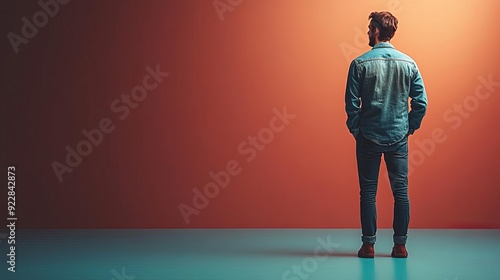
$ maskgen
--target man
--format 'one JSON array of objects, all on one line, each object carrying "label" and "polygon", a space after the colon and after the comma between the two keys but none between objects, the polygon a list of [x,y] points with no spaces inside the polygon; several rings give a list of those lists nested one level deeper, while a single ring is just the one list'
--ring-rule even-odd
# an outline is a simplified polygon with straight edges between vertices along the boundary
[{"label": "man", "polygon": [[[394,198],[393,237],[394,245],[391,256],[405,259],[408,255],[406,245],[409,219],[408,176],[408,136],[418,129],[426,112],[427,98],[422,78],[415,61],[408,56],[396,50],[390,42],[397,29],[398,21],[390,12],[374,12],[369,15],[370,23],[368,27],[369,44],[372,49],[354,60],[350,64],[345,95],[347,119],[347,127],[356,140],[356,152],[360,192],[360,211],[362,230],[362,246],[358,253],[358,257],[373,258],[377,227],[376,220],[376,195],[381,157],[383,153]],[[411,110],[408,104],[409,97]]]}]

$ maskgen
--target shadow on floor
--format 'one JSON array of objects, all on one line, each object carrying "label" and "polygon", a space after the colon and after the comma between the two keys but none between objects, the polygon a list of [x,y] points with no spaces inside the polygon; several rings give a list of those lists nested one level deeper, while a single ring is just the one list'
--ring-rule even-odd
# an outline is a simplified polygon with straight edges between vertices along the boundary
[{"label": "shadow on floor", "polygon": [[[267,248],[257,249],[251,251],[247,250],[241,253],[260,255],[284,257],[282,256],[299,257],[314,257],[314,253],[313,251],[285,249]],[[326,256],[330,257],[357,258],[357,252],[339,251],[334,251],[334,252],[326,254],[323,252],[320,254]],[[374,258],[381,257],[391,257],[390,254],[376,253]]]}]

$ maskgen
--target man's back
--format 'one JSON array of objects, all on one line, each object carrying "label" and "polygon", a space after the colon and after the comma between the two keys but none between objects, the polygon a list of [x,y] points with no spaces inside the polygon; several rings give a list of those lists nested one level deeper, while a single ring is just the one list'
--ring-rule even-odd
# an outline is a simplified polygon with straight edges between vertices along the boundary
[{"label": "man's back", "polygon": [[[349,117],[347,123],[350,130],[358,128],[366,138],[380,145],[390,145],[399,141],[419,127],[425,111],[427,100],[422,79],[415,61],[405,54],[397,50],[388,42],[381,42],[374,46],[373,49],[352,61],[349,71],[346,99],[346,109]],[[412,98],[412,111],[409,115],[408,106],[408,97]],[[357,108],[356,102],[360,97],[362,105]],[[354,106],[349,107],[350,103]]]}]

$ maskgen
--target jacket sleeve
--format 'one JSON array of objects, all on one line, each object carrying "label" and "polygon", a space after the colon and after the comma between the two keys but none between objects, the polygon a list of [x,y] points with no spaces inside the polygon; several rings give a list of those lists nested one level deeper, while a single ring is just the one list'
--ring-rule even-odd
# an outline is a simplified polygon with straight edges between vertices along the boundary
[{"label": "jacket sleeve", "polygon": [[428,102],[426,92],[423,81],[420,71],[416,67],[414,76],[411,82],[410,91],[409,97],[411,98],[410,104],[411,110],[409,113],[409,129],[408,133],[411,134],[420,127],[422,120],[425,115],[427,107]]},{"label": "jacket sleeve", "polygon": [[359,120],[359,115],[361,103],[360,96],[360,86],[361,84],[359,71],[358,66],[355,61],[352,61],[350,65],[348,75],[346,88],[345,95],[345,108],[347,115],[347,119],[346,123],[350,133],[352,133],[354,137],[357,137],[359,130],[358,126]]}]

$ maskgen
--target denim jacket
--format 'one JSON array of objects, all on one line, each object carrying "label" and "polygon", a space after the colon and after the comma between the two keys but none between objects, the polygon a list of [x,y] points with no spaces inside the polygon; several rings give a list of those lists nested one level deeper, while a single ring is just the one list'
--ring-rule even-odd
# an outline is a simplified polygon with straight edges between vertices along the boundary
[{"label": "denim jacket", "polygon": [[[427,97],[422,78],[415,61],[408,56],[397,50],[389,42],[382,42],[377,44],[369,51],[352,61],[350,65],[347,82],[345,97],[347,120],[346,124],[350,132],[357,138],[359,131],[366,138],[380,145],[391,145],[398,142],[419,128],[427,109]],[[412,111],[409,111],[408,98],[411,98],[410,105]]]}]

